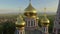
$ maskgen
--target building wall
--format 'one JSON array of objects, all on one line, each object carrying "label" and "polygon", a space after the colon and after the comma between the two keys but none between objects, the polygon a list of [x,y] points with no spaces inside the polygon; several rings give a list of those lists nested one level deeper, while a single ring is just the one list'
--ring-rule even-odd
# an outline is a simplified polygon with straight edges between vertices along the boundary
[{"label": "building wall", "polygon": [[25,29],[28,30],[32,30],[36,29],[38,25],[38,21],[36,21],[36,19],[26,17],[25,20],[26,24]]},{"label": "building wall", "polygon": [[60,0],[59,0],[58,9],[57,10],[56,17],[54,22],[54,26],[53,31],[55,34],[60,34]]}]

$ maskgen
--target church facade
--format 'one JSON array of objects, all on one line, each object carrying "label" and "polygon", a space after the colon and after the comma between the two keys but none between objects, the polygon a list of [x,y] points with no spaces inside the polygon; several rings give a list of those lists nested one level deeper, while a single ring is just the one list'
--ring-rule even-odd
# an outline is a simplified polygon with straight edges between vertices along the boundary
[{"label": "church facade", "polygon": [[[18,29],[19,34],[48,34],[49,19],[46,17],[46,14],[44,14],[44,18],[41,19],[41,22],[42,24],[39,24],[42,25],[42,27],[39,27],[38,24],[39,22],[38,21],[39,21],[39,17],[37,16],[37,12],[36,9],[32,6],[32,4],[31,4],[31,0],[29,0],[29,4],[27,8],[25,8],[25,10],[24,10],[25,12],[24,13],[23,19],[25,21],[25,25],[22,24],[22,23],[20,23],[22,21],[20,20],[21,18],[20,17],[18,18],[17,23],[19,20],[20,26],[19,27],[24,27],[24,28],[20,28]],[[43,9],[46,11],[46,8]],[[23,29],[22,31],[21,29]],[[24,26],[25,26],[25,27]],[[19,30],[20,29],[20,30]]]}]

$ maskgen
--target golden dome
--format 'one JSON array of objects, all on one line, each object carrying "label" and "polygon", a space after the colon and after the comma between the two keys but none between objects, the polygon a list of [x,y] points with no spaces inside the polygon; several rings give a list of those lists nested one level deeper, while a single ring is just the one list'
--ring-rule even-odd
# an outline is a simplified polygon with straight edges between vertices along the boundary
[{"label": "golden dome", "polygon": [[34,14],[35,15],[37,13],[35,8],[33,6],[32,8],[31,1],[31,0],[30,1],[30,2],[27,8],[26,7],[24,11],[27,11],[23,14],[26,15],[28,15],[29,12],[30,15],[29,16]]},{"label": "golden dome", "polygon": [[25,26],[25,22],[23,20],[22,16],[20,16],[17,18],[17,22],[15,23],[16,25],[16,27],[20,27],[20,28]]},{"label": "golden dome", "polygon": [[17,22],[15,23],[18,25],[25,25],[25,22],[23,21],[19,22],[21,23]]},{"label": "golden dome", "polygon": [[25,10],[27,12],[29,12],[36,13],[36,9],[33,7],[32,6],[30,2],[29,5]]},{"label": "golden dome", "polygon": [[41,23],[48,23],[49,25],[50,22],[48,18],[43,18],[42,20],[41,18]]},{"label": "golden dome", "polygon": [[48,26],[50,22],[48,18],[47,18],[45,14],[44,16],[41,20],[40,23],[41,21],[41,25]]}]

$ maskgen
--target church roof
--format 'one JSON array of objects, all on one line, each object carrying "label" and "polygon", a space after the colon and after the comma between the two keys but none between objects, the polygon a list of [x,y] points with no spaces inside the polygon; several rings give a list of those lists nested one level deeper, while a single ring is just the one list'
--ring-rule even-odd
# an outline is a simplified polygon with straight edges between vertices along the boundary
[{"label": "church roof", "polygon": [[27,8],[25,8],[25,10],[24,11],[26,12],[23,14],[27,16],[36,15],[36,13],[37,13],[35,8],[32,6],[31,1],[32,0],[29,0],[29,4]]},{"label": "church roof", "polygon": [[31,4],[30,2],[29,6],[24,10],[27,11],[32,11],[36,10]]},{"label": "church roof", "polygon": [[36,13],[36,10],[31,4],[30,2],[27,8],[25,8],[26,13],[27,12],[31,12]]}]

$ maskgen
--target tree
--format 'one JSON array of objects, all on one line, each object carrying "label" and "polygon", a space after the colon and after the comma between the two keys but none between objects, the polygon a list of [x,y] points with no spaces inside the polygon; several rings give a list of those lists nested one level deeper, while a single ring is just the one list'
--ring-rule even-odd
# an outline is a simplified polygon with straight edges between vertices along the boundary
[{"label": "tree", "polygon": [[4,29],[3,34],[14,34],[15,30],[15,24],[11,22],[8,21],[4,23]]},{"label": "tree", "polygon": [[3,30],[3,26],[1,22],[0,24],[0,34],[2,34]]}]

